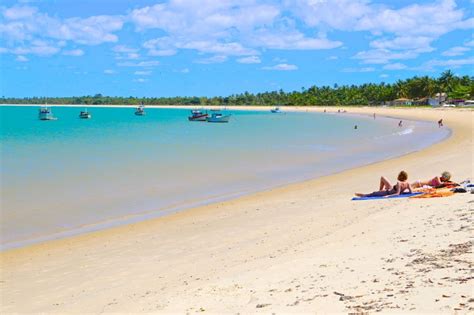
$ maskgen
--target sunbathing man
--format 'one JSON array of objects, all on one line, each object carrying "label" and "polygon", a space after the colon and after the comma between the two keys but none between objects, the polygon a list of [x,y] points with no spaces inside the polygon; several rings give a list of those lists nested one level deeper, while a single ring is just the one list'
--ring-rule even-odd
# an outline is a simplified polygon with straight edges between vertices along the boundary
[{"label": "sunbathing man", "polygon": [[435,187],[443,186],[443,184],[451,182],[450,181],[451,175],[449,171],[444,171],[439,177],[437,176],[433,178],[430,180],[425,181],[421,181],[419,180],[411,184],[413,188],[420,188],[424,186],[428,186]]},{"label": "sunbathing man", "polygon": [[396,179],[398,179],[397,184],[392,186],[390,182],[385,177],[381,176],[379,190],[368,194],[356,193],[355,195],[359,197],[369,197],[380,196],[387,197],[395,195],[399,195],[407,191],[410,193],[412,193],[411,185],[407,182],[408,176],[405,171],[401,171]]}]

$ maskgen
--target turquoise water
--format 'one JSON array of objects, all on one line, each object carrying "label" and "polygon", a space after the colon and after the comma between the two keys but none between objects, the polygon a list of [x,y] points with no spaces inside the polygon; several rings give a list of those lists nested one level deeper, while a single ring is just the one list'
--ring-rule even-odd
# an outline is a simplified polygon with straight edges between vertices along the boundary
[{"label": "turquoise water", "polygon": [[272,114],[268,111],[228,111],[233,115],[229,124],[218,124],[186,121],[190,110],[147,108],[147,116],[134,116],[134,108],[88,108],[93,116],[91,120],[80,120],[77,114],[84,108],[53,107],[53,114],[59,119],[55,121],[38,121],[37,116],[38,107],[20,106],[1,106],[1,193],[2,200],[1,247],[6,248],[158,216],[181,209],[272,187],[328,174],[421,149],[446,137],[449,132],[433,123],[405,121],[403,129],[398,127],[398,120],[343,114],[290,113]]}]

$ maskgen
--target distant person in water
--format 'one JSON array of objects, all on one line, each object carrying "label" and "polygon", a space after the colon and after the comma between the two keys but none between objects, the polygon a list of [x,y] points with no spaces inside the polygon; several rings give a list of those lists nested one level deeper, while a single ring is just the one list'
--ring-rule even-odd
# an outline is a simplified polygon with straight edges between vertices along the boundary
[{"label": "distant person in water", "polygon": [[408,176],[407,172],[401,171],[398,175],[397,180],[398,180],[396,184],[392,186],[392,185],[386,178],[382,176],[380,180],[379,190],[368,194],[356,193],[355,195],[359,197],[369,197],[380,196],[387,197],[395,195],[399,195],[407,191],[412,194],[412,189],[411,185],[407,182]]},{"label": "distant person in water", "polygon": [[355,124],[354,129],[358,129],[358,126],[356,125]]},{"label": "distant person in water", "polygon": [[418,180],[411,184],[413,188],[420,188],[424,186],[429,186],[434,187],[443,186],[443,184],[452,183],[450,182],[451,176],[450,172],[446,171],[445,171],[440,175],[442,176],[437,176],[429,180],[424,181]]},{"label": "distant person in water", "polygon": [[401,127],[402,127],[403,123],[402,120],[400,120],[398,126]]},{"label": "distant person in water", "polygon": [[376,113],[374,113],[373,116],[374,119],[376,119]]},{"label": "distant person in water", "polygon": [[440,119],[438,122],[438,126],[441,127],[443,126],[443,119]]}]

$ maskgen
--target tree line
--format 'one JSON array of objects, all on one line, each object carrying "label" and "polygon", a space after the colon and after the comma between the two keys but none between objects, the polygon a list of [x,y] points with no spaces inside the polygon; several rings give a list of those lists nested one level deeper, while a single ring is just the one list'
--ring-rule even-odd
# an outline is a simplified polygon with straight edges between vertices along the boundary
[{"label": "tree line", "polygon": [[122,97],[106,96],[99,94],[92,96],[66,97],[33,97],[17,98],[1,97],[0,102],[4,104],[53,104],[68,105],[72,104],[95,105],[109,104],[114,105],[188,105],[192,106],[217,105],[266,105],[270,106],[285,105],[291,106],[320,105],[328,106],[335,105],[379,105],[399,98],[418,99],[436,97],[437,93],[446,93],[450,99],[474,99],[474,77],[466,76],[457,76],[450,70],[446,70],[437,79],[426,76],[416,76],[390,84],[382,83],[376,84],[372,83],[356,85],[313,86],[309,88],[303,88],[299,91],[286,92],[282,90],[252,94],[248,92],[228,96],[204,97],[146,97],[142,98],[132,97]]}]

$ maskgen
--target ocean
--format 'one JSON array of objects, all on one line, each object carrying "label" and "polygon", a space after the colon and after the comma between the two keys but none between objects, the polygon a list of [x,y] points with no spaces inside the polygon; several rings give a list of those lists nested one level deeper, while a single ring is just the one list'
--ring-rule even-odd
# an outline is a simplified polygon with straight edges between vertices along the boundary
[{"label": "ocean", "polygon": [[438,128],[437,123],[406,121],[399,128],[397,119],[338,113],[286,112],[274,115],[269,111],[225,110],[232,115],[229,124],[219,124],[188,121],[189,109],[146,108],[146,116],[134,116],[134,108],[91,107],[92,120],[79,119],[80,107],[51,107],[56,121],[38,121],[38,106],[0,106],[1,194],[1,248],[6,249],[160,216],[184,209],[333,173],[416,151],[442,140],[450,134],[448,129]]}]

